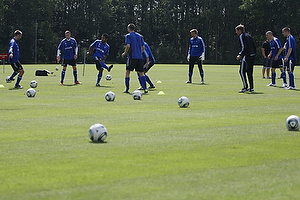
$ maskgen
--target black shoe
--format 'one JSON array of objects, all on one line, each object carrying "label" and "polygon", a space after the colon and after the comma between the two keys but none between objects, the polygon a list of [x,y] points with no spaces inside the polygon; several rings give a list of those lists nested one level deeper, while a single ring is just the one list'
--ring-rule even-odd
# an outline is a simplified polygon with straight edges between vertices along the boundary
[{"label": "black shoe", "polygon": [[250,89],[250,92],[253,93],[254,93],[254,89]]},{"label": "black shoe", "polygon": [[96,84],[96,87],[101,87],[100,84]]},{"label": "black shoe", "polygon": [[108,67],[108,72],[110,72],[113,67],[113,65],[110,65],[109,69]]},{"label": "black shoe", "polygon": [[244,93],[248,91],[246,90],[248,89],[244,88],[243,89],[238,92],[240,93]]},{"label": "black shoe", "polygon": [[185,82],[186,84],[193,83],[191,81],[187,81]]},{"label": "black shoe", "polygon": [[141,87],[136,90],[145,90]]},{"label": "black shoe", "polygon": [[24,88],[20,85],[13,87],[16,89],[20,89]]},{"label": "black shoe", "polygon": [[145,94],[148,93],[148,89],[145,89],[144,92]]},{"label": "black shoe", "polygon": [[11,81],[15,81],[15,79],[14,78],[10,78]]},{"label": "black shoe", "polygon": [[123,91],[123,93],[125,93],[129,94],[130,92],[127,90]]},{"label": "black shoe", "polygon": [[151,86],[149,86],[148,89],[154,89],[156,87],[153,85]]}]

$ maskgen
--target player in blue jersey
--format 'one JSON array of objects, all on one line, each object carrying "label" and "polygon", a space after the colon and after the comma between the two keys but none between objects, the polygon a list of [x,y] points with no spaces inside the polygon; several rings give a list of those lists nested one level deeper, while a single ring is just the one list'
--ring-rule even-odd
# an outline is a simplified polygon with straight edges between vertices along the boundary
[{"label": "player in blue jersey", "polygon": [[20,82],[23,76],[24,72],[24,70],[20,62],[19,61],[19,47],[18,43],[22,36],[22,32],[20,30],[16,30],[14,33],[14,37],[11,40],[9,44],[9,52],[8,50],[9,61],[14,71],[12,75],[6,80],[8,83],[15,80],[14,77],[18,74],[17,80],[14,87],[17,89],[21,89],[24,87],[20,86]]},{"label": "player in blue jersey", "polygon": [[133,24],[129,24],[127,28],[129,33],[126,35],[125,44],[126,42],[126,47],[124,53],[122,53],[122,57],[124,57],[128,52],[126,68],[125,83],[126,89],[123,93],[129,93],[130,72],[134,70],[138,72],[139,73],[142,87],[143,88],[145,93],[149,93],[146,87],[146,77],[144,73],[143,64],[142,54],[145,49],[144,41],[142,36],[139,33],[135,32],[135,25]]},{"label": "player in blue jersey", "polygon": [[60,84],[63,85],[64,83],[64,79],[67,66],[67,65],[71,65],[73,68],[74,83],[76,84],[80,84],[82,83],[77,80],[77,70],[76,63],[78,52],[78,48],[77,43],[75,39],[71,37],[71,32],[67,30],[65,33],[65,38],[60,43],[58,47],[57,54],[57,62],[59,62],[61,58],[60,57],[61,50],[63,54],[62,63],[63,69],[61,75],[61,80]]},{"label": "player in blue jersey", "polygon": [[195,62],[197,62],[201,78],[201,84],[204,84],[204,74],[202,64],[204,58],[205,50],[205,45],[203,40],[199,35],[198,37],[198,33],[197,29],[192,29],[190,32],[192,37],[189,42],[189,47],[187,59],[189,63],[189,80],[185,82],[188,83],[192,83],[192,80],[193,70]]},{"label": "player in blue jersey", "polygon": [[287,87],[286,76],[286,74],[284,70],[284,62],[283,58],[282,53],[283,48],[281,43],[279,39],[275,37],[274,36],[272,31],[267,31],[266,34],[267,39],[270,41],[271,51],[268,57],[273,59],[272,63],[271,76],[272,82],[267,86],[276,86],[276,69],[279,68],[280,68],[281,72],[281,76],[283,80],[283,86],[281,87]]},{"label": "player in blue jersey", "polygon": [[107,69],[109,73],[113,67],[111,64],[109,68],[105,63],[105,61],[107,57],[109,54],[110,47],[107,42],[108,38],[108,34],[104,33],[101,37],[101,40],[96,40],[91,44],[87,53],[87,54],[91,54],[91,51],[94,47],[94,51],[93,58],[96,64],[96,68],[99,72],[97,78],[96,86],[100,88],[100,84],[99,84],[102,77],[103,71],[103,69]]},{"label": "player in blue jersey", "polygon": [[282,29],[282,33],[287,39],[286,44],[285,42],[286,51],[284,61],[288,72],[289,78],[289,87],[286,87],[286,89],[295,90],[294,75],[293,73],[295,65],[296,57],[296,43],[294,38],[291,34],[291,31],[289,27],[286,27]]},{"label": "player in blue jersey", "polygon": [[[144,73],[146,78],[146,82],[150,85],[148,88],[149,89],[154,89],[155,87],[154,85],[147,74],[146,74],[151,68],[155,63],[155,59],[149,46],[145,41],[144,43],[145,49],[142,55],[144,63]],[[138,74],[138,78],[141,85],[142,86],[141,79],[140,80],[140,75],[141,74],[137,73]],[[140,90],[141,90],[144,88],[142,87],[141,86]]]}]

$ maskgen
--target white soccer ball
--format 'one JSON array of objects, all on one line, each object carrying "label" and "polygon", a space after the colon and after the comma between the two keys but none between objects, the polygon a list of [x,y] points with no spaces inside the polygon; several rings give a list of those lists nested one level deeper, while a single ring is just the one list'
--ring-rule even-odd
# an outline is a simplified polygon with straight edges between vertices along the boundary
[{"label": "white soccer ball", "polygon": [[107,136],[107,130],[105,126],[101,124],[97,123],[97,124],[92,125],[89,130],[89,138],[94,142],[104,142]]},{"label": "white soccer ball", "polygon": [[108,80],[108,81],[112,80],[112,76],[109,74],[106,75],[106,80]]},{"label": "white soccer ball", "polygon": [[183,96],[179,98],[178,101],[178,105],[182,108],[187,108],[189,105],[189,99],[187,97]]},{"label": "white soccer ball", "polygon": [[142,96],[142,92],[138,90],[135,90],[132,94],[134,100],[141,100]]},{"label": "white soccer ball", "polygon": [[26,91],[26,95],[29,97],[35,97],[36,93],[36,91],[32,88],[31,88]]},{"label": "white soccer ball", "polygon": [[115,93],[111,91],[107,92],[105,95],[105,99],[108,101],[114,101],[115,99]]},{"label": "white soccer ball", "polygon": [[34,80],[33,79],[30,83],[31,88],[36,88],[37,86],[37,82]]},{"label": "white soccer ball", "polygon": [[6,76],[6,81],[7,83],[11,83],[10,76],[8,76],[7,78]]},{"label": "white soccer ball", "polygon": [[289,131],[298,131],[300,128],[300,121],[299,117],[295,115],[292,115],[288,117],[286,121],[286,127],[287,127]]},{"label": "white soccer ball", "polygon": [[55,69],[56,69],[57,72],[59,69],[58,65]]}]

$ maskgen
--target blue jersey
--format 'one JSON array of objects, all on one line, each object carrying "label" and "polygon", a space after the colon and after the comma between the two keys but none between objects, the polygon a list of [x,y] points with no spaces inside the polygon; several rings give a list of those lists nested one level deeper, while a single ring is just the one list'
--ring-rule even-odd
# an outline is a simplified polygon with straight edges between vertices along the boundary
[{"label": "blue jersey", "polygon": [[13,58],[11,60],[9,57],[9,61],[12,63],[14,63],[18,62],[19,56],[19,48],[18,41],[14,38],[12,38],[9,44],[9,47],[8,56],[11,54],[13,54]]},{"label": "blue jersey", "polygon": [[77,53],[78,49],[76,40],[74,38],[70,38],[69,40],[66,38],[62,40],[58,47],[58,50],[62,50],[63,52],[63,59],[70,60],[74,59],[75,53],[77,56]]},{"label": "blue jersey", "polygon": [[286,56],[289,49],[290,48],[292,48],[292,51],[288,59],[289,60],[296,60],[296,43],[294,38],[291,34],[287,39],[286,43],[285,47],[286,45],[286,54],[285,54]]},{"label": "blue jersey", "polygon": [[149,57],[149,61],[153,63],[155,63],[155,59],[149,46],[145,41],[144,43],[145,49],[142,56],[143,56],[143,60],[146,61],[147,57]]},{"label": "blue jersey", "polygon": [[[273,59],[275,59],[276,55],[277,55],[280,48],[282,48],[282,45],[279,39],[275,37],[274,36],[273,40],[270,40],[271,51],[273,56]],[[279,59],[283,59],[283,56],[280,54],[278,58]]]},{"label": "blue jersey", "polygon": [[137,59],[142,59],[142,46],[144,46],[144,41],[142,36],[138,33],[134,32],[127,33],[125,43],[128,44],[130,44],[130,50],[128,56],[128,58]]},{"label": "blue jersey", "polygon": [[205,51],[205,45],[203,39],[200,37],[198,36],[194,38],[193,37],[190,39],[189,46],[189,50],[188,54],[193,57],[198,57],[202,55]]},{"label": "blue jersey", "polygon": [[103,44],[101,40],[95,40],[90,46],[93,48],[95,48],[95,52],[93,56],[93,58],[100,57],[103,61],[104,57],[104,56],[108,56],[109,55],[109,51],[110,47],[107,43]]}]

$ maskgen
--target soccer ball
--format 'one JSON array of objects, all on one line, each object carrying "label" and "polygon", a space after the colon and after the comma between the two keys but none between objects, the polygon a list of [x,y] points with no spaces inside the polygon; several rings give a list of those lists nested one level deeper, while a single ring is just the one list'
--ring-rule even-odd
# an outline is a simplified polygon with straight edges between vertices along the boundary
[{"label": "soccer ball", "polygon": [[94,142],[104,142],[105,138],[106,140],[107,134],[107,130],[105,126],[101,124],[97,123],[97,124],[92,125],[89,130],[89,138]]},{"label": "soccer ball", "polygon": [[105,99],[108,101],[114,101],[115,99],[115,93],[111,91],[107,92],[105,95]]},{"label": "soccer ball", "polygon": [[112,76],[109,74],[106,75],[106,80],[108,80],[108,81],[112,80]]},{"label": "soccer ball", "polygon": [[286,121],[286,127],[287,127],[289,131],[298,131],[300,128],[300,121],[299,117],[295,115],[292,115],[288,117]]},{"label": "soccer ball", "polygon": [[178,105],[182,108],[187,108],[189,105],[189,99],[187,97],[183,96],[179,98],[178,101]]},{"label": "soccer ball", "polygon": [[142,92],[138,90],[135,90],[132,94],[134,100],[141,100],[142,96]]},{"label": "soccer ball", "polygon": [[57,72],[59,69],[59,67],[54,68],[56,69]]},{"label": "soccer ball", "polygon": [[11,83],[11,80],[9,75],[7,78],[6,76],[6,81],[7,83]]},{"label": "soccer ball", "polygon": [[35,97],[36,93],[36,91],[32,88],[31,88],[26,91],[26,95],[29,97]]},{"label": "soccer ball", "polygon": [[34,80],[33,79],[30,83],[31,88],[36,88],[37,86],[37,82]]}]

